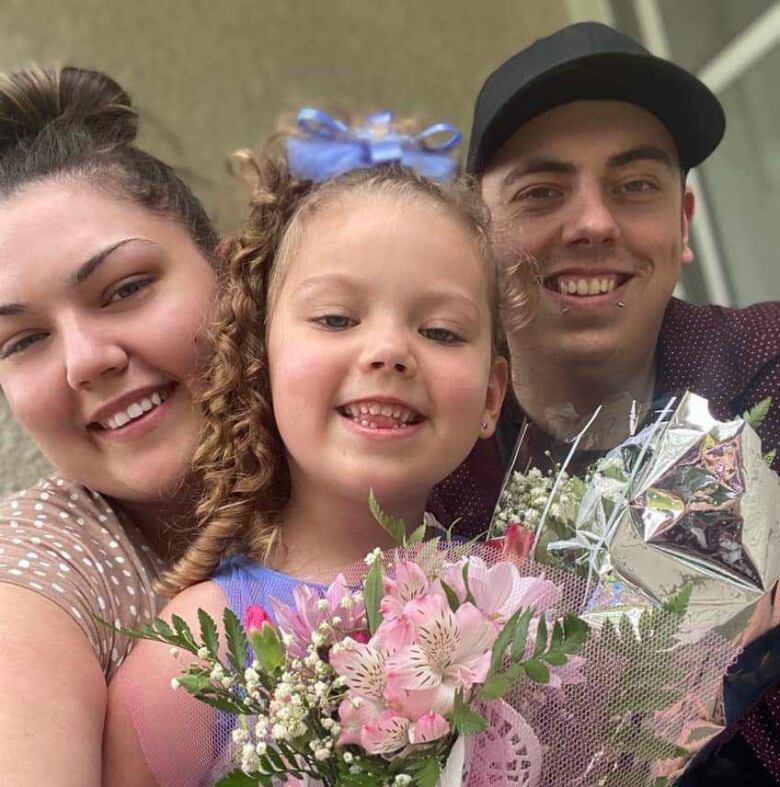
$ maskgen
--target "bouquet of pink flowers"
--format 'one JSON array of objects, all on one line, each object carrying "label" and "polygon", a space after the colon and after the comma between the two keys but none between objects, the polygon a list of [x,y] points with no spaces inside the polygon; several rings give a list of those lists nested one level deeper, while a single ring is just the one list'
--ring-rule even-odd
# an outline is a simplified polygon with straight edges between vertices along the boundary
[{"label": "bouquet of pink flowers", "polygon": [[[550,579],[521,576],[515,563],[503,559],[490,564],[476,554],[456,559],[435,540],[416,546],[422,531],[401,550],[384,555],[378,550],[366,557],[367,568],[357,587],[340,574],[323,593],[303,582],[295,588],[291,606],[274,601],[270,611],[250,605],[243,627],[231,610],[224,610],[228,657],[220,660],[217,624],[201,609],[199,640],[182,620],[157,621],[140,634],[188,650],[197,658],[175,682],[200,700],[240,718],[231,735],[240,752],[240,767],[217,783],[221,785],[270,785],[289,778],[322,785],[417,785],[427,787],[463,784],[468,774],[467,738],[485,732],[498,717],[512,724],[515,713],[501,700],[523,680],[556,686],[581,682],[583,659],[578,655],[589,635],[588,627],[574,615],[555,616],[562,592]],[[521,760],[527,749],[519,738],[520,749],[512,757]]]},{"label": "bouquet of pink flowers", "polygon": [[[510,527],[503,537],[487,544],[460,543],[436,537],[423,543],[424,525],[408,536],[403,523],[384,515],[372,499],[375,516],[402,546],[384,553],[378,549],[325,584],[291,579],[286,604],[269,594],[265,609],[254,601],[260,588],[251,588],[240,603],[244,624],[230,608],[223,611],[223,639],[213,618],[199,609],[199,637],[176,615],[169,624],[158,620],[131,635],[167,643],[196,657],[173,682],[201,702],[186,710],[195,761],[207,768],[187,771],[185,762],[168,763],[160,747],[165,785],[217,784],[226,787],[286,784],[356,787],[408,785],[423,787],[522,785],[526,787],[660,787],[669,783],[691,754],[698,722],[718,696],[722,674],[736,650],[713,632],[689,631],[684,625],[692,585],[683,586],[666,603],[631,617],[619,612],[588,625],[573,613],[584,594],[582,577],[531,561],[522,529]],[[158,719],[133,719],[138,729],[158,729]]]}]

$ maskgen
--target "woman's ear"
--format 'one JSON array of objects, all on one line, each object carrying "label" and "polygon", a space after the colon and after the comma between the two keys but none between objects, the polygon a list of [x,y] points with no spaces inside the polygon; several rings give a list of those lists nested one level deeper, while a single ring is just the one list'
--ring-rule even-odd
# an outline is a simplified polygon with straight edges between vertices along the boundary
[{"label": "woman's ear", "polygon": [[496,430],[508,384],[509,374],[509,368],[507,360],[502,356],[496,355],[492,362],[488,384],[484,410],[482,416],[479,437],[485,439],[492,437]]}]

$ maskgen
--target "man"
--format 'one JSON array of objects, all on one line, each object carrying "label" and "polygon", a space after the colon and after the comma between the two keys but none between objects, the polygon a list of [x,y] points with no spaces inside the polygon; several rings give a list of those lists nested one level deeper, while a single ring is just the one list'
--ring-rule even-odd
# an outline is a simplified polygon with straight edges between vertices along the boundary
[{"label": "man", "polygon": [[[695,196],[684,184],[688,170],[704,161],[717,146],[725,130],[724,112],[715,96],[692,75],[671,63],[652,56],[636,42],[601,24],[585,23],[568,27],[514,55],[488,78],[477,99],[467,169],[478,177],[493,218],[496,250],[511,287],[513,269],[528,269],[524,254],[536,261],[542,286],[536,311],[525,327],[512,327],[519,314],[508,314],[507,334],[517,406],[507,411],[498,446],[505,467],[521,425],[528,425],[530,459],[576,431],[582,419],[604,400],[648,402],[689,389],[706,396],[716,417],[735,417],[769,395],[775,403],[759,431],[766,451],[780,445],[780,302],[759,304],[742,310],[693,306],[671,297],[684,265],[694,262],[688,231],[694,214]],[[775,783],[769,773],[780,774],[780,763],[769,761],[772,755],[753,757],[740,738],[716,766],[724,776],[731,766],[752,784]],[[482,448],[472,459],[483,478],[490,459]]]}]

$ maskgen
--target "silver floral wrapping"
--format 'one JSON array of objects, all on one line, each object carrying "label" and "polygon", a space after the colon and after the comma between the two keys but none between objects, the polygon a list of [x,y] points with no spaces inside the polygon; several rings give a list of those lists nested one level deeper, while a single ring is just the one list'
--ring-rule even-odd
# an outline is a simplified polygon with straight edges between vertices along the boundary
[{"label": "silver floral wrapping", "polygon": [[687,392],[669,414],[616,448],[600,461],[577,511],[573,535],[563,540],[540,540],[550,555],[590,576],[592,591],[582,604],[593,619],[665,601],[686,583],[694,583],[688,616],[693,630],[712,630],[743,645],[777,622],[774,596],[780,571],[780,480],[763,459],[759,437],[742,418],[722,423],[711,416],[706,399]]}]

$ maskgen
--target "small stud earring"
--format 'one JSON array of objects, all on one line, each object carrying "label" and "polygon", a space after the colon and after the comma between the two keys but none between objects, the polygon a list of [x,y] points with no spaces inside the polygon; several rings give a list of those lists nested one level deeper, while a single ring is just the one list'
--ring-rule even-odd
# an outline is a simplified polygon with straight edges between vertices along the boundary
[{"label": "small stud earring", "polygon": [[481,423],[481,428],[484,430],[488,428],[488,422],[485,420],[484,419]]}]

